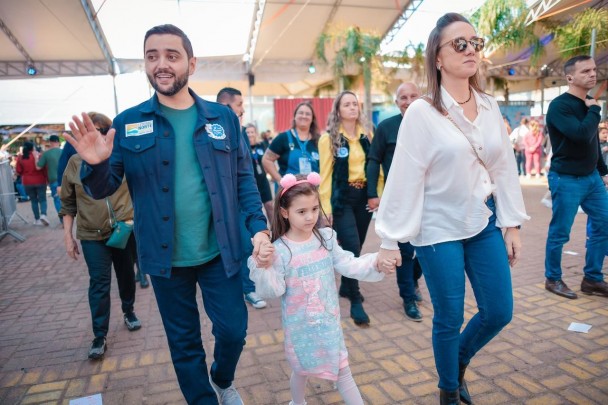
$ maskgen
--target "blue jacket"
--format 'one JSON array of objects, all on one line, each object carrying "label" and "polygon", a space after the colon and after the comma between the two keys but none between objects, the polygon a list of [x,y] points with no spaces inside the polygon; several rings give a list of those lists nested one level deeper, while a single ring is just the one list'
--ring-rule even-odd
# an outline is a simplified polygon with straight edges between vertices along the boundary
[{"label": "blue jacket", "polygon": [[[124,174],[126,178],[134,206],[135,216],[135,233],[138,247],[139,265],[144,272],[153,275],[170,277],[173,247],[174,223],[174,198],[173,191],[175,144],[173,128],[161,112],[156,93],[151,99],[122,113],[115,118],[113,126],[116,130],[111,158],[94,166],[83,162],[81,173],[82,182],[89,194],[97,199],[112,195],[120,185]],[[245,225],[251,235],[268,228],[262,205],[253,174],[249,150],[245,148],[238,119],[230,109],[219,104],[203,100],[189,90],[199,112],[193,142],[209,193],[216,236],[225,271],[229,277],[239,272],[240,265],[244,252],[240,235],[239,216],[241,211],[245,219]]]}]

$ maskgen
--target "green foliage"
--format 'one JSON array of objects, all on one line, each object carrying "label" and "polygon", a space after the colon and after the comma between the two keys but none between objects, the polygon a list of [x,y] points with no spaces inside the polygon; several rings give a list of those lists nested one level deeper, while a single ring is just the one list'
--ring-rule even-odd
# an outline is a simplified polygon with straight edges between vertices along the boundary
[{"label": "green foliage", "polygon": [[[366,109],[370,115],[371,109],[371,94],[372,68],[381,66],[381,57],[379,54],[381,37],[375,33],[362,31],[358,26],[351,26],[341,30],[335,29],[329,32],[325,32],[320,35],[315,45],[315,51],[317,59],[325,63],[329,63],[327,56],[328,49],[334,51],[335,55],[333,63],[333,68],[336,81],[343,83],[347,90],[355,81],[347,80],[347,76],[351,73],[350,68],[356,68],[356,75],[362,75],[365,89],[365,99]],[[374,72],[378,71],[374,68]]]},{"label": "green foliage", "polygon": [[328,50],[333,50],[335,54],[333,65],[336,78],[344,77],[348,68],[352,66],[356,67],[359,74],[366,75],[372,60],[377,59],[381,41],[380,36],[370,32],[361,31],[359,27],[352,26],[340,31],[326,32],[321,34],[317,40],[315,47],[315,51],[317,59],[325,63],[329,63],[327,56]]},{"label": "green foliage", "polygon": [[484,37],[489,45],[495,49],[503,47],[507,49],[515,49],[524,46],[532,46],[531,64],[536,64],[540,59],[544,51],[543,47],[538,36],[534,32],[537,27],[536,24],[527,25],[525,23],[528,11],[525,0],[488,0],[470,17],[470,21],[476,28],[478,34]]},{"label": "green foliage", "polygon": [[592,30],[596,28],[596,40],[597,48],[603,48],[608,47],[608,10],[589,8],[574,15],[568,23],[555,26],[555,42],[561,53],[562,58],[566,59],[581,54],[588,54],[590,49]]}]

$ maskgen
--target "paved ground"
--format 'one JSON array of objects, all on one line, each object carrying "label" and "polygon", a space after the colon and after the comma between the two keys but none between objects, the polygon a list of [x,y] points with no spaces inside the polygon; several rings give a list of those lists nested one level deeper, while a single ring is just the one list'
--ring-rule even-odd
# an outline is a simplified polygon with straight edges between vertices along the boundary
[{"label": "paved ground", "polygon": [[[108,339],[109,350],[103,361],[95,362],[87,360],[87,352],[92,338],[87,297],[88,277],[83,259],[73,262],[64,254],[62,232],[55,217],[51,228],[33,227],[15,217],[10,226],[28,238],[23,244],[8,236],[0,243],[0,404],[67,404],[72,399],[101,392],[104,404],[185,404],[178,388],[152,289],[137,289],[136,311],[145,327],[130,334],[122,322],[116,286],[113,286],[113,310]],[[543,284],[544,246],[550,211],[538,203],[547,188],[540,182],[532,181],[523,188],[531,220],[523,229],[524,259],[513,271],[515,310],[513,322],[474,359],[467,373],[470,389],[476,404],[608,404],[608,298],[583,296],[573,302],[545,292]],[[362,283],[366,309],[372,320],[372,328],[360,329],[349,320],[347,301],[342,302],[343,322],[352,371],[367,404],[438,404],[431,338],[432,310],[424,284],[423,323],[406,321],[396,287],[395,276],[378,283]],[[279,302],[275,300],[264,310],[250,310],[249,335],[237,372],[236,384],[246,404],[287,404],[290,399],[288,381],[290,371],[283,352]],[[579,289],[584,259],[584,215],[578,215],[564,259],[564,279],[575,291]],[[329,382],[314,380],[306,387],[309,405],[342,403],[340,397]],[[588,334],[566,331],[571,321],[594,325]],[[208,319],[203,315],[203,337],[209,354],[213,345]],[[469,290],[466,302],[467,319],[474,313],[474,298]],[[378,241],[372,231],[365,247],[367,251],[377,249]],[[33,218],[28,204],[18,204],[19,211],[27,220]]]}]

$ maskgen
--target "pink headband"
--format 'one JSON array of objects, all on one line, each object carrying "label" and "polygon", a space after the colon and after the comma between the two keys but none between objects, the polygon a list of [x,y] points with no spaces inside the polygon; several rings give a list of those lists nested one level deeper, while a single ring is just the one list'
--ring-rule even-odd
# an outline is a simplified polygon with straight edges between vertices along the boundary
[{"label": "pink headband", "polygon": [[281,198],[285,192],[292,187],[298,184],[305,183],[309,183],[314,186],[318,186],[321,181],[320,175],[316,172],[312,172],[307,175],[306,179],[298,180],[295,175],[291,174],[287,174],[280,180],[280,184],[283,189],[281,192]]}]

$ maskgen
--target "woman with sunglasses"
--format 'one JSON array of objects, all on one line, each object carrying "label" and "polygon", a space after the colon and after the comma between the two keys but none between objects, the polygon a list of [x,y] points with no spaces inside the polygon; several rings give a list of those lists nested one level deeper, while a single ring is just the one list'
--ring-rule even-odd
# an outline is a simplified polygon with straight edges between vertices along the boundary
[{"label": "woman with sunglasses", "polygon": [[[466,368],[474,355],[492,339],[512,318],[513,302],[510,269],[519,259],[521,249],[519,226],[527,219],[511,146],[497,101],[481,91],[477,76],[484,40],[478,37],[472,25],[459,14],[449,13],[439,19],[429,37],[427,46],[426,65],[429,96],[416,101],[408,108],[399,132],[394,159],[381,202],[375,229],[382,240],[379,259],[392,258],[401,262],[397,242],[411,242],[422,267],[434,309],[432,340],[439,383],[441,404],[472,403],[464,378]],[[465,275],[469,280],[477,302],[478,310],[461,332],[464,317]]]}]

